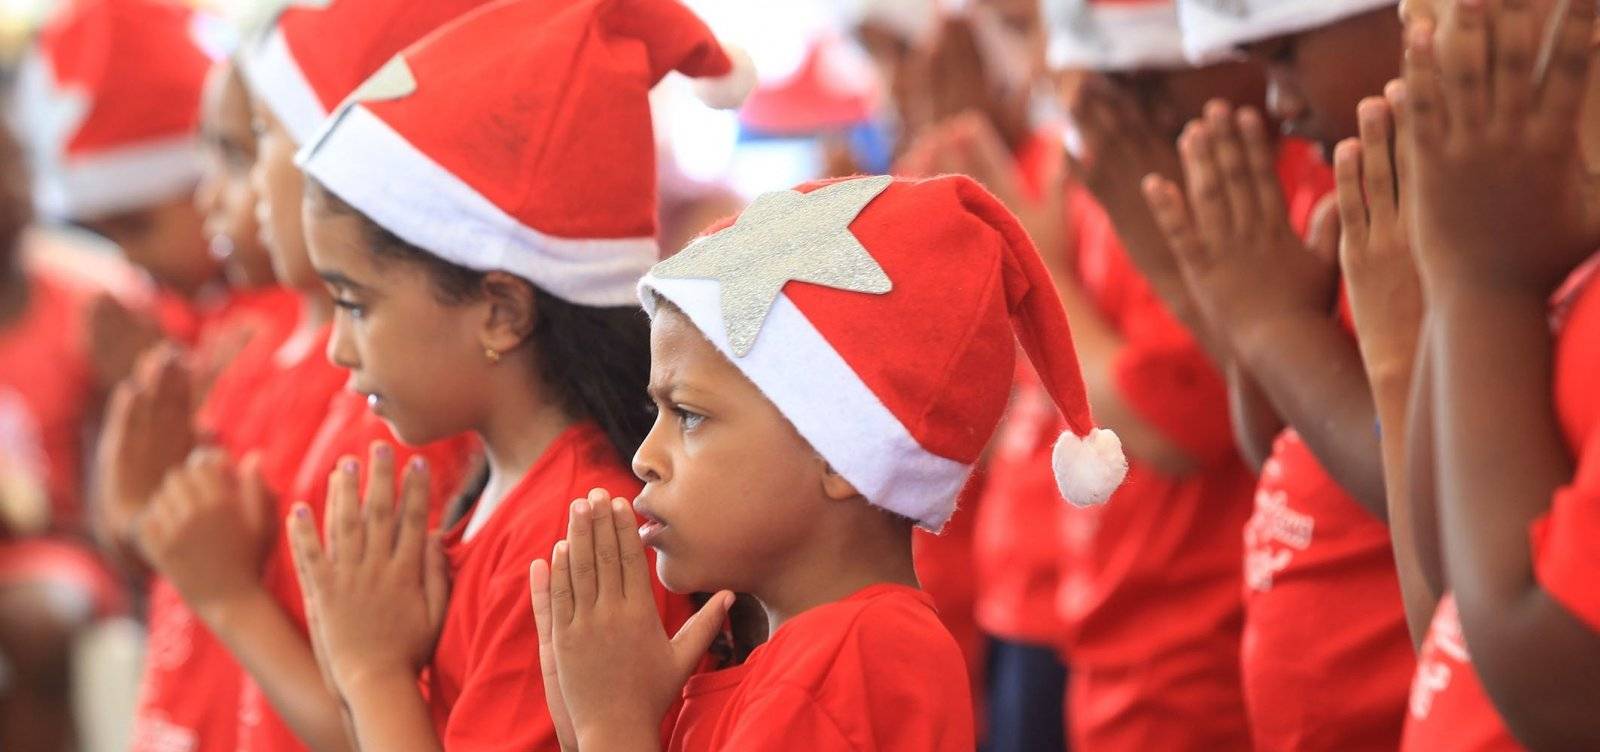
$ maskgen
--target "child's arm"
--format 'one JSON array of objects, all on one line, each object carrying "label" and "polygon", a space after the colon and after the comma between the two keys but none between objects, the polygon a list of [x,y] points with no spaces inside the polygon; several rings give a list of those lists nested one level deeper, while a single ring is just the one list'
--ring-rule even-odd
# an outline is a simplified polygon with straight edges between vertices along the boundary
[{"label": "child's arm", "polygon": [[1333,269],[1337,230],[1328,223],[1312,229],[1312,246],[1309,250],[1290,227],[1270,144],[1261,115],[1247,108],[1235,118],[1226,102],[1212,101],[1203,119],[1191,123],[1180,142],[1190,206],[1170,180],[1150,180],[1146,192],[1193,294],[1216,330],[1228,336],[1230,348],[1281,416],[1297,430],[1334,479],[1380,520],[1386,516],[1381,460],[1376,433],[1376,411],[1355,344],[1330,315],[1338,292]]},{"label": "child's arm", "polygon": [[1417,354],[1422,305],[1420,283],[1410,252],[1406,218],[1410,197],[1396,176],[1389,103],[1379,96],[1362,101],[1357,110],[1361,138],[1341,142],[1335,152],[1337,195],[1342,227],[1340,256],[1363,360],[1377,409],[1391,535],[1408,625],[1415,647],[1420,647],[1441,593],[1431,585],[1415,544],[1414,509],[1407,496],[1406,453],[1409,430],[1407,418]]},{"label": "child's arm", "polygon": [[177,588],[190,608],[200,617],[258,683],[269,701],[297,736],[315,751],[349,750],[338,701],[325,684],[308,644],[260,580],[261,564],[274,539],[275,505],[259,476],[256,460],[248,458],[238,473],[219,450],[201,450],[169,476],[141,519],[139,541],[151,564]]},{"label": "child's arm", "polygon": [[330,480],[324,551],[308,507],[298,504],[289,519],[289,533],[296,565],[333,683],[347,708],[358,749],[430,752],[443,749],[417,684],[419,672],[429,659],[441,628],[448,598],[448,566],[438,539],[427,530],[429,488],[427,461],[415,457],[406,471],[397,511],[392,448],[375,447],[365,503],[359,501],[359,461],[343,458]]},{"label": "child's arm", "polygon": [[92,516],[92,528],[100,546],[128,571],[142,574],[145,566],[136,538],[138,520],[169,470],[182,464],[195,442],[190,409],[191,392],[188,374],[175,347],[162,347],[143,356],[135,373],[117,386],[109,403],[95,458],[97,476],[101,479]]},{"label": "child's arm", "polygon": [[720,630],[733,600],[733,593],[719,591],[670,639],[661,625],[651,581],[650,568],[631,505],[598,489],[572,504],[567,539],[558,543],[548,564],[542,560],[532,563],[530,580],[542,655],[554,655],[555,672],[545,669],[546,693],[554,717],[570,724],[571,736],[562,738],[564,747],[573,742],[583,749],[611,752],[659,750],[662,720]]},{"label": "child's arm", "polygon": [[1477,673],[1503,719],[1520,741],[1534,748],[1593,748],[1600,732],[1593,699],[1600,694],[1600,636],[1542,584],[1529,539],[1529,526],[1548,512],[1559,487],[1572,481],[1575,469],[1553,408],[1553,344],[1548,317],[1548,298],[1561,280],[1600,244],[1600,220],[1580,155],[1578,136],[1595,16],[1593,2],[1570,2],[1559,21],[1549,71],[1542,81],[1532,80],[1542,24],[1536,8],[1521,4],[1450,3],[1436,38],[1432,23],[1419,22],[1409,31],[1404,102],[1411,120],[1417,191],[1418,257],[1427,293],[1435,388],[1439,519],[1446,571]]}]

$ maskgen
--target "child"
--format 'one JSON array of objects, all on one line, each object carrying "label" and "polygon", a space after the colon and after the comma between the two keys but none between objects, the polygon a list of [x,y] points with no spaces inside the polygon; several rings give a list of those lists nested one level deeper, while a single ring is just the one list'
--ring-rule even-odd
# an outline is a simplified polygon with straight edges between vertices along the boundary
[{"label": "child", "polygon": [[[259,143],[250,176],[277,275],[296,292],[302,311],[294,333],[260,358],[246,358],[222,386],[257,385],[248,392],[219,396],[218,442],[225,451],[196,454],[184,470],[168,476],[137,533],[154,564],[175,585],[156,592],[154,643],[205,645],[189,651],[189,659],[148,670],[142,721],[162,712],[167,725],[189,730],[201,745],[226,744],[228,749],[298,750],[305,747],[340,748],[347,744],[335,701],[324,687],[307,641],[300,594],[294,584],[286,549],[275,544],[275,521],[295,499],[324,499],[327,474],[341,456],[394,438],[366,408],[364,396],[340,391],[349,375],[325,356],[334,305],[309,262],[300,222],[303,178],[291,163],[295,144],[287,130],[310,131],[328,108],[398,49],[476,3],[462,2],[400,8],[396,2],[343,2],[335,9],[289,9],[279,16],[269,39],[242,52],[240,65],[255,83]],[[437,468],[429,497],[436,517],[465,472],[470,445],[455,442],[419,449]],[[240,684],[236,692],[199,698],[185,687],[206,671]],[[345,55],[331,59],[305,54],[307,40],[329,35],[343,38]],[[321,109],[301,108],[303,89],[285,88],[285,81],[316,86],[311,95]],[[238,464],[252,452],[260,453],[255,466]],[[172,721],[184,707],[187,725]],[[397,461],[405,462],[414,452],[403,449]],[[286,77],[277,66],[294,66]]]},{"label": "child", "polygon": [[[647,431],[645,320],[631,303],[635,282],[655,260],[654,140],[648,127],[648,89],[673,69],[747,88],[752,83],[693,14],[670,0],[591,0],[570,5],[531,1],[494,4],[464,17],[388,62],[299,157],[314,186],[305,211],[312,258],[340,308],[330,352],[402,440],[413,443],[470,431],[483,439],[489,475],[466,519],[424,549],[413,491],[405,492],[408,516],[399,550],[390,549],[395,485],[379,470],[369,477],[365,512],[372,534],[361,544],[354,460],[337,470],[328,503],[329,550],[323,553],[309,508],[298,507],[288,522],[320,656],[348,711],[358,746],[367,749],[552,749],[559,732],[539,708],[540,658],[523,585],[527,562],[549,551],[565,530],[569,499],[595,486],[631,485],[624,463]],[[679,624],[689,604],[655,587],[651,611],[670,626]],[[435,585],[447,576],[454,591],[445,610]],[[347,552],[358,546],[372,558],[360,565]],[[427,668],[425,694],[416,679]]]},{"label": "child", "polygon": [[1447,593],[1438,606],[1419,660],[1403,749],[1588,749],[1600,742],[1593,706],[1600,669],[1600,621],[1594,590],[1596,473],[1600,466],[1594,379],[1600,365],[1594,345],[1600,322],[1600,289],[1593,284],[1600,212],[1588,182],[1596,117],[1583,100],[1592,97],[1596,8],[1589,2],[1530,5],[1444,2],[1438,23],[1423,17],[1408,27],[1405,81],[1395,97],[1416,190],[1413,239],[1424,289],[1428,320],[1422,380],[1431,440],[1418,462],[1438,489],[1418,511],[1436,507],[1435,525]]},{"label": "child", "polygon": [[[1246,529],[1246,618],[1242,657],[1246,698],[1256,746],[1263,749],[1391,748],[1399,737],[1407,679],[1414,665],[1388,528],[1374,404],[1353,337],[1333,314],[1339,296],[1335,269],[1336,241],[1314,236],[1309,250],[1288,222],[1284,196],[1273,177],[1266,123],[1258,112],[1215,102],[1186,131],[1179,144],[1195,222],[1191,224],[1175,184],[1150,180],[1146,191],[1208,328],[1260,390],[1273,411],[1287,423],[1262,471],[1254,514]],[[1394,11],[1373,0],[1245,3],[1230,13],[1198,0],[1179,6],[1191,56],[1242,48],[1268,65],[1269,100],[1286,130],[1330,147],[1338,139],[1355,135],[1354,110],[1361,95],[1377,92],[1398,67],[1398,55],[1384,52],[1399,33]]]},{"label": "child", "polygon": [[634,506],[648,523],[636,531],[626,503],[598,490],[578,502],[567,540],[530,572],[543,649],[554,651],[557,670],[545,680],[561,697],[580,748],[655,749],[651,734],[714,632],[729,598],[722,592],[672,641],[641,617],[642,601],[632,594],[646,576],[642,543],[656,550],[662,581],[676,591],[736,590],[753,594],[766,608],[772,638],[750,656],[734,689],[701,717],[679,717],[676,736],[695,736],[697,749],[972,749],[974,741],[959,651],[916,586],[910,555],[911,527],[941,528],[953,511],[955,496],[1003,412],[1010,386],[1016,334],[1072,429],[1059,441],[1054,459],[1064,495],[1079,503],[1103,503],[1127,470],[1114,434],[1092,429],[1066,323],[1044,265],[1015,218],[969,178],[953,177],[912,183],[872,176],[763,195],[732,224],[659,266],[641,283],[641,297],[653,313],[651,393],[661,410],[655,427],[635,458],[635,472],[649,484]]}]

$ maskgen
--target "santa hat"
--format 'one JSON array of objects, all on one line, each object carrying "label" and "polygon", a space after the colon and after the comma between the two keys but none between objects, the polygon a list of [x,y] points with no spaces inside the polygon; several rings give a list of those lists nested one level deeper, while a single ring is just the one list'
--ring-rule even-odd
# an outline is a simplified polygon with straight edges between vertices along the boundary
[{"label": "santa hat", "polygon": [[821,456],[871,503],[938,531],[954,511],[955,499],[1007,407],[1018,341],[1068,425],[1054,449],[1054,470],[1064,498],[1077,505],[1103,504],[1120,484],[1128,468],[1116,435],[1093,425],[1066,316],[1042,259],[1016,218],[971,178],[956,175],[913,182],[882,176],[816,183],[761,196],[732,223],[656,266],[640,283],[640,298],[652,316],[663,299],[675,306],[759,388]]},{"label": "santa hat", "polygon": [[892,32],[905,41],[914,44],[931,34],[940,16],[940,3],[936,0],[844,0],[843,7],[845,17],[859,25],[871,24]]},{"label": "santa hat", "polygon": [[511,272],[572,303],[591,306],[632,305],[634,282],[657,260],[655,148],[648,97],[650,89],[672,70],[695,77],[700,97],[712,105],[735,106],[756,82],[746,56],[728,53],[696,15],[675,0],[520,0],[486,6],[398,56],[365,83],[299,156],[302,168],[331,192],[401,239],[453,263],[480,271]]},{"label": "santa hat", "polygon": [[1047,61],[1053,68],[1116,71],[1143,69],[1174,69],[1188,66],[1175,3],[1171,0],[1044,0],[1041,7],[1048,36]]},{"label": "santa hat", "polygon": [[1234,54],[1240,46],[1274,37],[1302,32],[1331,24],[1359,14],[1396,4],[1397,0],[1177,0],[1186,51],[1191,61],[1199,63]]},{"label": "santa hat", "polygon": [[215,52],[207,42],[216,27],[187,7],[163,0],[81,0],[64,5],[45,25],[19,71],[12,116],[33,161],[35,202],[41,215],[58,220],[90,219],[146,207],[191,194],[201,175],[198,129],[200,95]]},{"label": "santa hat", "polygon": [[740,110],[739,119],[745,127],[765,135],[806,135],[854,126],[870,119],[877,104],[880,89],[875,85],[870,63],[858,50],[832,34],[819,34],[808,44],[801,66],[790,75],[778,81],[764,82],[753,91]]},{"label": "santa hat", "polygon": [[484,4],[485,0],[291,0],[271,25],[240,55],[241,67],[254,94],[271,110],[297,144],[306,144],[337,105],[366,79],[407,46],[454,19]]}]

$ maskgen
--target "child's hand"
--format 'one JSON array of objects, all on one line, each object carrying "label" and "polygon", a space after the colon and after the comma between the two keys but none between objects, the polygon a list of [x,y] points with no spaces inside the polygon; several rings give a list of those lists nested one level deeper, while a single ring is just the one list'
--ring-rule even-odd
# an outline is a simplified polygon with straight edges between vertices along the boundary
[{"label": "child's hand", "polygon": [[161,348],[150,352],[141,361],[136,373],[117,386],[110,401],[96,457],[102,480],[102,513],[98,523],[107,544],[119,546],[134,539],[136,521],[169,471],[182,463],[195,443],[192,421],[189,375],[174,348]]},{"label": "child's hand", "polygon": [[651,584],[650,568],[630,505],[597,489],[572,505],[567,539],[556,545],[550,564],[536,560],[529,571],[542,659],[554,654],[555,673],[545,664],[546,696],[552,697],[551,710],[560,730],[563,717],[570,717],[570,729],[562,742],[595,749],[623,748],[626,744],[659,744],[660,723],[722,626],[733,594],[720,591],[669,640],[661,624]]},{"label": "child's hand", "polygon": [[1546,295],[1600,245],[1600,207],[1580,150],[1579,125],[1589,71],[1590,41],[1595,19],[1594,2],[1574,0],[1557,24],[1547,68],[1541,72],[1542,5],[1525,3],[1494,4],[1493,14],[1482,0],[1457,0],[1444,9],[1437,30],[1431,19],[1416,20],[1408,30],[1404,86],[1398,93],[1401,120],[1409,119],[1416,182],[1418,260],[1428,287],[1473,283]]},{"label": "child's hand", "polygon": [[288,522],[291,545],[299,577],[317,633],[318,650],[339,693],[347,700],[366,681],[413,680],[430,658],[443,623],[449,590],[448,566],[438,537],[428,533],[428,467],[422,458],[413,459],[405,475],[397,511],[392,447],[381,443],[373,448],[364,506],[360,500],[360,462],[347,457],[331,475],[325,524],[326,548],[320,542],[308,506],[297,504]]},{"label": "child's hand", "polygon": [[1174,181],[1182,175],[1177,151],[1171,140],[1160,135],[1130,96],[1102,76],[1092,75],[1084,80],[1071,105],[1072,119],[1082,144],[1082,155],[1073,161],[1073,172],[1112,217],[1149,212],[1141,188],[1144,179],[1152,173]]},{"label": "child's hand", "polygon": [[1031,191],[1024,185],[1017,161],[987,117],[977,112],[966,112],[941,125],[943,150],[948,161],[945,171],[966,174],[979,181],[1016,215],[1045,260],[1052,268],[1069,274],[1073,263],[1065,194],[1069,178],[1066,167],[1066,156],[1057,144],[1040,175],[1040,191]]},{"label": "child's hand", "polygon": [[104,293],[94,298],[88,310],[87,335],[93,375],[103,394],[131,374],[142,355],[162,340],[162,334],[158,325],[147,317],[128,308],[110,294]]},{"label": "child's hand", "polygon": [[217,449],[196,449],[187,462],[169,473],[139,521],[138,538],[144,554],[153,567],[174,584],[194,612],[210,624],[216,624],[229,601],[260,591],[261,567],[275,535],[273,498],[260,476],[258,454],[247,457],[237,473],[225,453]]},{"label": "child's hand", "polygon": [[1228,104],[1216,99],[1207,105],[1204,117],[1190,123],[1180,141],[1189,205],[1173,182],[1157,177],[1147,178],[1143,188],[1194,297],[1215,330],[1230,337],[1236,344],[1249,338],[1252,328],[1289,319],[1328,318],[1335,301],[1337,224],[1325,221],[1313,224],[1311,248],[1299,238],[1290,225],[1275,168],[1274,152],[1261,115],[1247,107],[1235,116]]},{"label": "child's hand", "polygon": [[1358,107],[1360,140],[1350,139],[1337,146],[1334,163],[1341,225],[1340,257],[1366,370],[1371,379],[1410,379],[1423,309],[1421,287],[1409,247],[1408,218],[1410,196],[1397,178],[1396,165],[1405,166],[1405,158],[1396,159],[1391,139],[1393,127],[1389,102],[1379,96],[1363,100]]}]

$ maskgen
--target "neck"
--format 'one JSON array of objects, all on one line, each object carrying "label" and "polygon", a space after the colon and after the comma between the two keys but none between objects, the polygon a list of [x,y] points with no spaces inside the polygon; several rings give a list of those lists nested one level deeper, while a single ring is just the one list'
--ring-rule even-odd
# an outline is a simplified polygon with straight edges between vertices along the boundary
[{"label": "neck", "polygon": [[821,524],[812,539],[819,544],[788,558],[775,569],[781,575],[752,594],[762,603],[767,615],[770,635],[790,619],[811,608],[842,600],[864,588],[880,584],[898,584],[920,588],[912,560],[911,536],[901,522],[866,505],[864,500],[832,503],[860,504],[843,515],[832,515],[832,524]]},{"label": "neck", "polygon": [[[559,404],[544,397],[550,392],[540,384],[534,384],[532,371],[514,362],[506,362],[493,369],[487,404],[493,406],[488,415],[475,430],[484,444],[490,474],[483,500],[496,500],[506,494],[522,479],[549,447],[574,421]],[[519,368],[527,374],[514,373]]]}]

